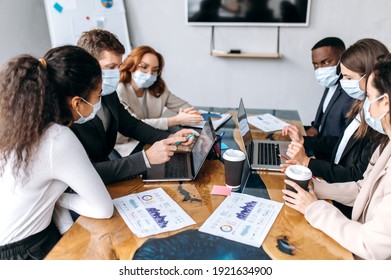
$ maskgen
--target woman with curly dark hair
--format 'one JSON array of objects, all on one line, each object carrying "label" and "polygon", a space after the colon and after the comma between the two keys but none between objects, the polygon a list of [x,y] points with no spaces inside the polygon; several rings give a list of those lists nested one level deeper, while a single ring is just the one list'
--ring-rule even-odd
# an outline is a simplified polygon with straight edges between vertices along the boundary
[{"label": "woman with curly dark hair", "polygon": [[[98,62],[86,50],[73,46],[65,46],[51,49],[41,60],[28,55],[22,55],[9,61],[0,71],[0,246],[0,259],[43,259],[62,235],[73,223],[69,210],[94,218],[110,218],[113,212],[113,204],[104,184],[93,167],[83,147],[68,126],[74,122],[81,123],[93,118],[100,106],[101,84],[101,71]],[[76,193],[63,193],[70,186]]]}]

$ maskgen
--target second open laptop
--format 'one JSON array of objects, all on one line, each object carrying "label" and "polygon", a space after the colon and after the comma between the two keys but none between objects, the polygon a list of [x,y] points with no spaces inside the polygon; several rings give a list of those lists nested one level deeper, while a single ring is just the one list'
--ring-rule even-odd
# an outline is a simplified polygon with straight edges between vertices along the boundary
[{"label": "second open laptop", "polygon": [[147,182],[152,181],[190,181],[195,179],[210,151],[214,143],[216,138],[212,123],[209,117],[204,126],[191,151],[192,152],[178,152],[173,155],[169,161],[163,164],[156,165],[152,165],[142,176],[143,181]]},{"label": "second open laptop", "polygon": [[280,154],[287,158],[286,151],[290,142],[288,141],[262,140],[253,140],[251,134],[246,112],[242,98],[241,97],[237,115],[239,128],[240,132],[252,169],[261,170],[281,171],[280,164],[286,162],[278,156]]}]

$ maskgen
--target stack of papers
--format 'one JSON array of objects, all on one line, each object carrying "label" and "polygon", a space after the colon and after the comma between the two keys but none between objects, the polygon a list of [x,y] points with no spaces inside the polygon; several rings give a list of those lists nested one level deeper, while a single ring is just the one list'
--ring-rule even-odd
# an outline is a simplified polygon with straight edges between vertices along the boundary
[{"label": "stack of papers", "polygon": [[249,123],[265,132],[269,132],[281,130],[284,126],[288,126],[289,124],[268,113],[264,114],[255,116],[250,116],[248,117],[248,121]]},{"label": "stack of papers", "polygon": [[231,193],[204,223],[199,230],[203,232],[222,237],[231,240],[256,247],[260,247],[283,206],[283,204],[281,203],[249,195],[238,193]]},{"label": "stack of papers", "polygon": [[119,198],[113,200],[114,205],[132,232],[139,237],[143,237],[170,231],[179,229],[196,223],[162,188],[158,188],[134,194],[132,194]]},{"label": "stack of papers", "polygon": [[205,120],[200,122],[200,123],[194,125],[190,125],[187,127],[199,128],[203,128],[207,119],[210,117],[212,121],[212,123],[214,130],[216,130],[220,127],[227,121],[231,118],[231,114],[227,113],[211,112],[206,111],[202,110],[199,110],[204,119]]}]

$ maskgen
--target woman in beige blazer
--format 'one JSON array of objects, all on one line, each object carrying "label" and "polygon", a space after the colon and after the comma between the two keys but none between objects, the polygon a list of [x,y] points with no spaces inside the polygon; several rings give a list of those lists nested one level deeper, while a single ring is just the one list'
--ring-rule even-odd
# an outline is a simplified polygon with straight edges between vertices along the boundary
[{"label": "woman in beige blazer", "polygon": [[[369,259],[391,259],[391,170],[387,169],[391,166],[391,145],[389,141],[391,134],[390,102],[391,94],[391,55],[386,55],[379,59],[367,82],[367,96],[363,108],[366,122],[377,131],[388,136],[388,143],[378,147],[372,157],[362,180],[356,182],[338,183],[330,184],[324,181],[313,181],[313,186],[308,193],[290,180],[284,181],[296,189],[297,193],[287,190],[283,190],[286,205],[304,214],[308,222],[316,228],[324,232],[354,254],[356,258]],[[331,199],[346,205],[353,206],[352,219],[348,219],[332,204],[320,199]]]},{"label": "woman in beige blazer", "polygon": [[[164,60],[162,55],[149,46],[138,46],[129,54],[120,67],[120,82],[117,88],[117,93],[120,101],[131,115],[158,129],[167,130],[171,127],[177,125],[193,125],[198,123],[204,119],[198,111],[193,108],[189,103],[178,97],[170,92],[161,76],[164,65]],[[123,156],[129,155],[139,142],[118,133],[115,149]]]},{"label": "woman in beige blazer", "polygon": [[[117,91],[120,101],[131,114],[152,126],[159,129],[166,130],[171,126],[180,125],[190,125],[198,123],[203,120],[198,111],[193,108],[189,103],[171,93],[168,89],[161,75],[164,65],[164,61],[162,55],[149,46],[141,46],[134,49],[123,62],[120,68],[121,78]],[[171,117],[162,117],[165,108],[177,114]]]}]

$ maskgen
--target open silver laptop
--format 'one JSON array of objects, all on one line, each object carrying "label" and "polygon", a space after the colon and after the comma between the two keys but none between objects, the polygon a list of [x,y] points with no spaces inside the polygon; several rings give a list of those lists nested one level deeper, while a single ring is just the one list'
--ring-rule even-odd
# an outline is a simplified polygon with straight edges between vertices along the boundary
[{"label": "open silver laptop", "polygon": [[286,154],[287,149],[290,142],[288,141],[262,140],[253,140],[251,134],[246,112],[242,98],[241,97],[237,114],[238,122],[239,126],[240,134],[243,140],[247,155],[249,159],[252,169],[261,170],[281,171],[280,164],[286,162],[278,156],[279,154],[285,157],[289,157]]},{"label": "open silver laptop", "polygon": [[192,152],[178,152],[173,155],[169,161],[163,164],[153,165],[142,176],[143,181],[147,182],[152,181],[189,181],[194,180],[199,172],[213,145],[216,138],[212,123],[209,117],[204,126],[191,151]]}]

